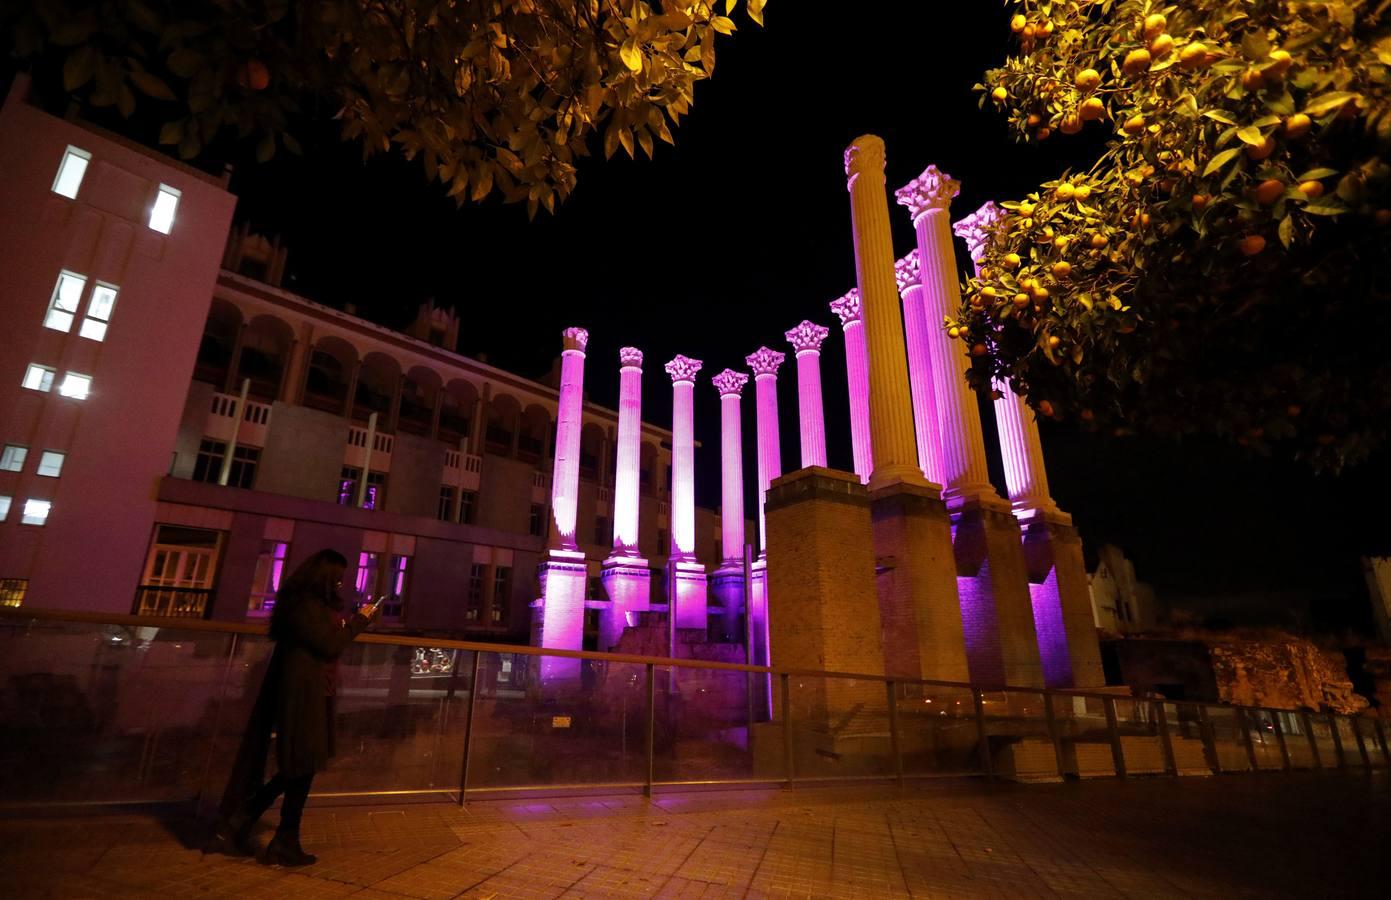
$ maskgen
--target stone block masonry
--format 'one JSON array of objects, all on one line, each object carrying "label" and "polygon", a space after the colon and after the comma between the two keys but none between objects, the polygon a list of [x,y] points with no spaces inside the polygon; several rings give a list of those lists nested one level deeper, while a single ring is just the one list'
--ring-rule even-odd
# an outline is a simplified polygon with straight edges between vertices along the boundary
[{"label": "stone block masonry", "polygon": [[1105,680],[1090,602],[1081,539],[1067,515],[1038,513],[1022,522],[1024,537],[1023,549],[1030,585],[1041,661],[1046,686],[1085,688],[1104,686]]}]

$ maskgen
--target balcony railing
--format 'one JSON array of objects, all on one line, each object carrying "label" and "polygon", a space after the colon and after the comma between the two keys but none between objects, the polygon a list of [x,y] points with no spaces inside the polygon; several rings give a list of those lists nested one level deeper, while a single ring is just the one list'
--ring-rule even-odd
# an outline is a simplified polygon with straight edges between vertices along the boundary
[{"label": "balcony railing", "polygon": [[211,588],[200,588],[153,585],[142,585],[137,588],[135,606],[137,616],[188,618],[201,619],[205,614],[212,592]]},{"label": "balcony railing", "polygon": [[[1109,693],[1013,689],[882,677],[368,634],[354,642],[341,660],[336,712],[339,755],[314,785],[323,794],[361,797],[436,794],[458,799],[521,790],[555,794],[582,788],[653,790],[679,785],[797,784],[870,778],[892,780],[948,775],[1037,780],[1334,768],[1361,770],[1391,766],[1383,723],[1373,718],[1131,697]],[[219,796],[273,649],[263,627],[182,619],[46,612],[0,608],[0,738],[7,764],[0,768],[0,804],[182,802]]]}]

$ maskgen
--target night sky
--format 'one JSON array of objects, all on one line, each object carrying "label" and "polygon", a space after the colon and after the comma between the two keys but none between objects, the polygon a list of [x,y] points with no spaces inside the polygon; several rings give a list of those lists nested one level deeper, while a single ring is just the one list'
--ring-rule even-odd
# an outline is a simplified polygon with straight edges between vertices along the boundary
[{"label": "night sky", "polygon": [[[645,351],[644,418],[669,427],[671,383],[660,367],[677,352],[705,360],[697,391],[698,499],[705,506],[719,503],[718,398],[708,379],[764,344],[789,354],[779,379],[784,469],[797,468],[795,362],[782,333],[805,318],[833,327],[823,353],[830,464],[849,470],[850,454],[843,346],[838,322],[826,305],[854,285],[849,209],[840,155],[852,138],[869,131],[886,139],[890,192],[934,163],[964,183],[952,215],[963,217],[988,199],[1013,199],[1070,165],[1088,167],[1097,137],[1030,148],[1012,144],[1001,116],[978,109],[974,81],[1009,52],[1007,14],[999,3],[871,5],[893,16],[777,0],[768,7],[766,31],[741,18],[738,36],[721,42],[715,78],[697,87],[695,109],[653,161],[595,158],[581,164],[577,190],[553,217],[493,202],[457,208],[416,164],[385,156],[363,166],[358,146],[339,144],[326,124],[306,136],[306,158],[238,165],[231,182],[243,217],[265,234],[281,233],[290,250],[286,287],[327,305],[356,304],[359,314],[388,326],[403,327],[427,297],[462,313],[460,351],[525,375],[543,375],[559,351],[561,329],[578,324],[592,332],[585,383],[591,400],[614,406],[618,387],[617,348],[631,343]],[[1391,505],[1388,453],[1339,478],[1317,477],[1299,463],[1274,463],[1221,444],[1110,438],[1047,422],[1043,429],[1053,495],[1073,515],[1090,549],[1108,541],[1121,545],[1165,600],[1200,594],[1254,594],[1272,615],[1332,629],[1371,624],[1358,556],[1391,549],[1383,514]],[[915,246],[909,215],[895,204],[891,213],[899,257]],[[754,480],[752,385],[745,398],[746,484]]]}]

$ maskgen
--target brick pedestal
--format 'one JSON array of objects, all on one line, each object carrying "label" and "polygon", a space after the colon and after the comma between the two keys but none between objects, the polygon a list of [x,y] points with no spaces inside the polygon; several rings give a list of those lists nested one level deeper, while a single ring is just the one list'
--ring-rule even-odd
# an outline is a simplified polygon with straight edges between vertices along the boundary
[{"label": "brick pedestal", "polygon": [[611,557],[604,561],[601,578],[611,605],[604,612],[600,623],[599,650],[609,652],[618,644],[626,628],[637,623],[637,614],[648,610],[650,606],[651,574],[647,560],[634,557]]},{"label": "brick pedestal", "polygon": [[936,489],[898,482],[870,494],[885,672],[897,677],[955,681],[966,681],[969,677],[957,588],[950,516]]},{"label": "brick pedestal", "polygon": [[719,609],[718,616],[714,607],[710,609],[713,638],[720,641],[732,641],[743,645],[745,636],[741,618],[745,601],[745,573],[743,567],[725,564],[709,576],[709,592]]},{"label": "brick pedestal", "polygon": [[1019,524],[1002,500],[989,497],[960,498],[950,506],[961,615],[971,681],[979,684],[1036,687],[1044,686],[1032,604]]},{"label": "brick pedestal", "polygon": [[1046,686],[1051,687],[1091,688],[1105,685],[1096,629],[1092,613],[1081,540],[1067,515],[1040,512],[1023,521],[1023,552],[1029,579],[1039,649]]}]

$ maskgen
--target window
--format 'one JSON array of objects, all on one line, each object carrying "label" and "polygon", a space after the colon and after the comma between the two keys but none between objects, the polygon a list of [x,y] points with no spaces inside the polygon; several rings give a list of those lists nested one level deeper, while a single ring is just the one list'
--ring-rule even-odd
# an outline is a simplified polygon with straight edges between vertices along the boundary
[{"label": "window", "polygon": [[494,569],[494,585],[492,603],[491,620],[493,624],[505,624],[507,609],[510,602],[512,568],[499,566]]},{"label": "window", "polygon": [[222,537],[220,532],[173,525],[158,525],[141,582],[137,590],[135,607],[136,615],[187,617],[201,618],[207,610],[216,571]]},{"label": "window", "polygon": [[452,520],[454,512],[454,503],[456,492],[453,486],[446,485],[441,486],[437,509],[437,518],[442,521],[448,522]]},{"label": "window", "polygon": [[28,579],[7,578],[0,580],[0,607],[19,607],[23,602],[27,589]]},{"label": "window", "polygon": [[229,473],[228,486],[249,489],[253,488],[261,449],[249,446],[239,445],[234,449],[232,462]]},{"label": "window", "polygon": [[30,364],[27,369],[22,384],[24,388],[46,393],[51,389],[55,375],[55,370],[35,364]]},{"label": "window", "polygon": [[486,568],[483,564],[473,563],[470,572],[465,619],[469,621],[477,621],[481,616],[484,598],[484,581],[486,573]]},{"label": "window", "polygon": [[[357,490],[362,474],[361,469],[344,465],[340,472],[340,481],[337,501],[338,505],[351,506],[356,505]],[[368,473],[362,508],[367,509],[380,509],[384,503],[387,473],[373,471]]]},{"label": "window", "polygon": [[161,184],[150,214],[149,225],[151,229],[164,234],[168,234],[172,227],[181,194],[177,189]]},{"label": "window", "polygon": [[465,524],[475,524],[477,502],[477,491],[463,490],[461,496],[459,522]]},{"label": "window", "polygon": [[338,505],[351,506],[355,504],[356,500],[357,483],[361,476],[361,470],[355,467],[343,466],[340,472],[340,480],[337,501]]},{"label": "window", "polygon": [[5,444],[3,449],[0,453],[0,470],[17,472],[22,471],[27,457],[27,446],[15,444]]},{"label": "window", "polygon": [[92,378],[89,376],[67,371],[58,391],[61,396],[82,400],[89,395]]},{"label": "window", "polygon": [[0,495],[0,522],[6,521],[12,502],[12,497],[5,495]]},{"label": "window", "polygon": [[51,450],[43,452],[37,470],[39,476],[56,478],[60,476],[65,459],[65,453]]},{"label": "window", "polygon": [[378,595],[377,588],[380,553],[364,551],[359,554],[358,567],[355,580],[355,590],[361,603],[366,604],[374,602]]},{"label": "window", "polygon": [[44,321],[45,327],[65,333],[69,331],[79,306],[81,297],[86,285],[85,276],[64,270],[59,274]]},{"label": "window", "polygon": [[261,552],[258,556],[253,578],[252,590],[248,605],[248,612],[252,615],[267,615],[273,610],[276,593],[279,589],[288,551],[288,543],[276,541],[263,541]]},{"label": "window", "polygon": [[70,199],[76,199],[91,157],[90,153],[70,145],[66,149],[52,187],[53,192]]},{"label": "window", "polygon": [[20,524],[41,526],[45,524],[51,508],[51,502],[47,500],[35,499],[30,499],[25,502]]},{"label": "window", "polygon": [[79,333],[81,337],[100,342],[104,340],[117,297],[119,288],[99,282],[94,289]]},{"label": "window", "polygon": [[226,448],[226,443],[205,438],[201,441],[192,476],[192,480],[208,483],[217,483],[219,479]]},{"label": "window", "polygon": [[544,536],[545,510],[544,505],[538,504],[531,504],[530,511],[528,533],[533,536]]},{"label": "window", "polygon": [[369,510],[380,509],[384,507],[385,494],[387,477],[386,473],[373,471],[368,473],[366,490],[362,507]]},{"label": "window", "polygon": [[384,594],[382,613],[384,619],[399,620],[402,615],[408,587],[411,557],[403,555],[392,555],[388,574],[388,581]]}]

